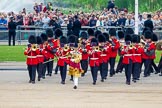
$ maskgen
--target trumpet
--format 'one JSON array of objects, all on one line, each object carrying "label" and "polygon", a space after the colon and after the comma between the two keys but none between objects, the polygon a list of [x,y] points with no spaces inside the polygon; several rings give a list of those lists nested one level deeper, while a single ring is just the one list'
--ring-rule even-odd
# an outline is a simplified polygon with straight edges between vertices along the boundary
[{"label": "trumpet", "polygon": [[38,49],[37,44],[32,44],[31,46],[31,50],[34,51],[36,51]]},{"label": "trumpet", "polygon": [[70,49],[68,45],[65,45],[63,49],[64,51],[68,51]]}]

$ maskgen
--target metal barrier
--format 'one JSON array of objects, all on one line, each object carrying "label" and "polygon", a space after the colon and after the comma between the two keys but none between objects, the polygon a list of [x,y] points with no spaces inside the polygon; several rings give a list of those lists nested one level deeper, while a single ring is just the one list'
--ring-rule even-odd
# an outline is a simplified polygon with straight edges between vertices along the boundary
[{"label": "metal barrier", "polygon": [[[27,40],[30,35],[40,36],[40,34],[45,32],[45,28],[41,27],[31,26],[19,26],[16,31],[16,40],[20,46],[22,42],[22,41]],[[109,32],[107,31],[111,28],[116,28],[118,30],[125,29],[129,27],[122,28],[124,27],[107,26],[103,27],[96,27],[82,26],[82,27],[81,31],[85,31],[90,28],[93,28],[95,30],[99,29],[103,32]],[[4,41],[8,40],[8,30],[0,30],[0,41]],[[158,39],[161,40],[162,40],[162,29],[161,29],[162,27],[158,27],[156,28],[158,29],[153,31],[158,35]],[[64,26],[60,28],[64,31],[63,32],[64,36],[67,36],[67,28],[68,27]],[[50,27],[48,28],[52,28],[54,27]],[[140,34],[142,33],[140,32],[139,32]],[[30,30],[31,29],[33,30]]]}]

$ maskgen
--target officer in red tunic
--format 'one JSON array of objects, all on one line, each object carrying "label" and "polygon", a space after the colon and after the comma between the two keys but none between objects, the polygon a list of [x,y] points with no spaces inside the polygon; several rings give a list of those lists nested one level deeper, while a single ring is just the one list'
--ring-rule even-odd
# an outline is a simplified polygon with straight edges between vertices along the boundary
[{"label": "officer in red tunic", "polygon": [[44,57],[42,53],[43,49],[43,42],[41,37],[39,36],[37,36],[37,44],[39,52],[39,55],[37,55],[38,62],[37,69],[38,76],[38,80],[39,82],[42,77],[43,73],[43,67]]},{"label": "officer in red tunic", "polygon": [[89,63],[91,70],[91,72],[93,80],[93,85],[96,85],[97,77],[98,70],[100,65],[99,61],[100,55],[98,44],[98,41],[94,38],[92,38],[91,41],[90,46],[91,44],[91,47],[89,51]]},{"label": "officer in red tunic", "polygon": [[36,70],[38,62],[37,55],[39,54],[39,50],[37,48],[36,44],[36,40],[35,36],[31,35],[29,38],[28,42],[29,42],[28,46],[24,52],[25,53],[23,54],[27,56],[26,65],[27,63],[27,68],[29,73],[29,77],[30,77],[29,83],[35,84]]},{"label": "officer in red tunic", "polygon": [[152,60],[155,58],[155,51],[156,47],[154,42],[152,42],[152,32],[148,30],[148,32],[147,30],[144,34],[145,38],[145,43],[146,41],[144,49],[142,53],[142,57],[143,55],[145,69],[144,70],[144,77],[146,77],[150,76],[150,68]]},{"label": "officer in red tunic", "polygon": [[[63,33],[61,29],[59,28],[57,28],[54,33],[55,37],[54,46],[56,46],[56,48],[59,48],[60,44],[60,39],[59,39],[62,35],[63,37]],[[55,70],[55,74],[59,73],[58,72],[58,70],[59,66],[57,65],[56,64]]]},{"label": "officer in red tunic", "polygon": [[131,79],[132,69],[133,59],[132,54],[134,53],[133,50],[132,44],[131,43],[131,39],[132,41],[131,35],[126,35],[125,38],[125,44],[122,50],[121,51],[121,55],[123,55],[123,59],[122,63],[124,64],[125,68],[126,82],[127,85],[130,85]]},{"label": "officer in red tunic", "polygon": [[108,52],[106,45],[106,39],[104,35],[102,34],[98,35],[99,48],[100,50],[99,49],[100,55],[99,61],[100,63],[100,67],[99,67],[101,78],[101,82],[104,82],[104,80],[106,76],[107,72],[107,67],[108,69],[107,65],[108,59],[107,53],[108,55],[107,51]]},{"label": "officer in red tunic", "polygon": [[56,53],[57,49],[57,43],[54,39],[53,37],[53,33],[52,29],[48,29],[47,28],[46,33],[48,37],[48,43],[46,47],[46,50],[48,54],[47,59],[49,62],[46,63],[47,67],[47,72],[49,72],[45,75],[50,76],[52,76],[53,64],[54,54]]},{"label": "officer in red tunic", "polygon": [[56,54],[57,58],[58,56],[57,60],[58,58],[57,65],[59,66],[60,70],[61,80],[61,84],[65,84],[65,82],[67,71],[67,65],[69,60],[68,59],[69,51],[69,47],[67,45],[67,38],[63,36],[60,38],[60,46],[57,51]]},{"label": "officer in red tunic", "polygon": [[90,27],[87,31],[89,36],[88,41],[87,39],[88,43],[90,43],[92,38],[95,38],[95,34],[93,29],[91,28]]},{"label": "officer in red tunic", "polygon": [[88,52],[89,48],[87,46],[87,40],[88,36],[87,32],[83,32],[85,31],[81,32],[80,39],[79,37],[80,40],[79,45],[80,43],[79,50],[82,55],[81,66],[81,67],[84,71],[84,73],[83,72],[82,77],[85,76],[85,73],[87,73],[88,65],[88,59],[89,57]]},{"label": "officer in red tunic", "polygon": [[138,35],[134,35],[136,34],[132,35],[132,43],[134,52],[133,55],[133,68],[132,72],[133,80],[131,81],[136,82],[138,79],[139,81],[141,71],[140,67],[142,62],[142,59],[141,54],[143,49],[141,45],[139,44],[140,42],[140,36]]},{"label": "officer in red tunic", "polygon": [[116,73],[120,72],[120,74],[123,70],[124,66],[124,64],[122,63],[123,57],[120,53],[125,43],[124,36],[124,32],[122,31],[118,31],[118,35],[120,46],[118,53],[118,54],[120,57],[116,70]]},{"label": "officer in red tunic", "polygon": [[[157,65],[155,64],[154,60],[156,57],[156,55],[154,59],[152,59],[151,67],[150,67],[153,72],[153,67],[156,72],[154,73],[156,74],[160,73],[160,72]],[[154,33],[153,32],[153,36],[152,40],[155,44],[155,46],[158,40],[158,38],[156,34]]]},{"label": "officer in red tunic", "polygon": [[112,50],[110,51],[112,51],[110,57],[109,64],[110,62],[110,77],[112,77],[115,73],[115,69],[114,71],[115,65],[115,60],[118,52],[119,46],[120,48],[120,43],[119,42],[116,38],[116,29],[112,28],[109,30],[110,40]]},{"label": "officer in red tunic", "polygon": [[107,52],[106,56],[107,54],[107,60],[105,69],[106,73],[104,78],[106,81],[108,74],[108,64],[110,57],[111,51],[112,47],[111,49],[111,44],[109,42],[109,37],[108,33],[104,32],[103,35],[104,35],[106,39],[105,46],[105,50],[108,50],[105,52]]}]

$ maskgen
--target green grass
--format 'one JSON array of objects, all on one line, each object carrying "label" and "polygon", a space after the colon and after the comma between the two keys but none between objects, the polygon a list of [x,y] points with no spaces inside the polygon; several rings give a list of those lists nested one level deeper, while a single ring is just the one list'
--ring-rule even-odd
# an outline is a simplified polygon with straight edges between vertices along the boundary
[{"label": "green grass", "polygon": [[0,62],[9,61],[16,61],[20,62],[21,61],[25,61],[26,59],[26,57],[24,55],[24,51],[26,46],[2,46],[1,44],[0,49]]},{"label": "green grass", "polygon": [[[26,58],[24,54],[24,51],[26,46],[5,46],[1,45],[0,48],[0,62],[11,61],[12,61],[23,62],[21,61],[25,62]],[[161,56],[162,51],[161,53],[161,51],[156,51],[156,57],[155,62],[158,63],[159,63]],[[119,55],[116,59],[116,61],[117,63],[119,59]]]}]

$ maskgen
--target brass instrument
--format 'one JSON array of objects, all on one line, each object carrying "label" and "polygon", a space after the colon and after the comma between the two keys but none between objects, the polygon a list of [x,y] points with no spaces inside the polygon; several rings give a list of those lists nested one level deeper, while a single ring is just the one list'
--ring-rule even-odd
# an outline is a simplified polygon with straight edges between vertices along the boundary
[{"label": "brass instrument", "polygon": [[68,51],[70,48],[67,44],[65,45],[64,46],[63,50],[66,51]]},{"label": "brass instrument", "polygon": [[97,52],[101,51],[100,50],[99,46],[95,46],[97,47],[94,47],[94,51]]},{"label": "brass instrument", "polygon": [[160,42],[157,42],[156,47],[157,50],[161,51],[162,49],[162,41],[158,41]]},{"label": "brass instrument", "polygon": [[38,49],[37,44],[32,44],[31,46],[31,50],[34,51],[36,51]]}]

